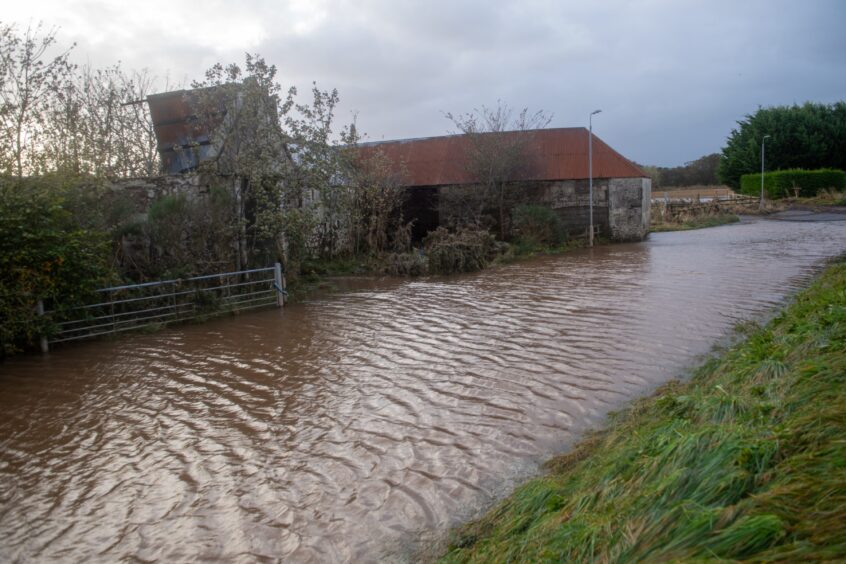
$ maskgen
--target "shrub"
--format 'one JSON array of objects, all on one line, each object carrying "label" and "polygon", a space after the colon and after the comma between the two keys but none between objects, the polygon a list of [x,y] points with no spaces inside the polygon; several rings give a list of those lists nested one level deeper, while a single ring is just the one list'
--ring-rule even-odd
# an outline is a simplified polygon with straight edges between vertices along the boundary
[{"label": "shrub", "polygon": [[[238,224],[233,213],[234,202],[229,191],[219,186],[212,186],[207,197],[189,197],[184,194],[178,194],[165,196],[152,203],[148,210],[146,222],[141,225],[141,236],[147,239],[141,245],[149,250],[124,258],[125,266],[131,266],[136,278],[185,277],[218,272],[232,268],[233,248],[237,234]],[[270,262],[273,257],[262,257],[257,247],[253,252],[258,262]],[[128,224],[120,233],[129,234],[135,226]]]},{"label": "shrub", "polygon": [[[829,189],[839,191],[846,187],[846,173],[840,170],[832,169],[807,170],[797,169],[768,172],[764,174],[764,186],[767,198],[776,199],[795,196],[797,190],[800,197],[814,197],[821,191]],[[760,173],[742,175],[741,180],[741,191],[745,194],[755,196],[760,195],[761,179]]]},{"label": "shrub", "polygon": [[32,345],[40,334],[49,333],[49,320],[36,314],[35,310],[38,299],[44,300],[47,308],[58,312],[81,302],[97,287],[107,282],[111,272],[109,265],[109,240],[104,232],[83,227],[66,208],[61,188],[41,186],[26,186],[19,182],[0,186],[0,320],[0,357],[7,355]]},{"label": "shrub", "polygon": [[419,276],[428,273],[428,260],[426,256],[418,251],[415,250],[407,253],[389,253],[381,260],[383,273],[393,276]]},{"label": "shrub", "polygon": [[496,248],[494,236],[487,230],[471,227],[465,227],[453,232],[441,227],[428,234],[424,240],[424,245],[429,261],[429,272],[444,274],[458,272],[468,272],[483,269],[493,258]]},{"label": "shrub", "polygon": [[532,245],[548,245],[552,246],[559,245],[565,241],[566,235],[561,219],[556,212],[549,208],[537,205],[522,205],[515,207],[512,213],[514,233],[521,242]]}]

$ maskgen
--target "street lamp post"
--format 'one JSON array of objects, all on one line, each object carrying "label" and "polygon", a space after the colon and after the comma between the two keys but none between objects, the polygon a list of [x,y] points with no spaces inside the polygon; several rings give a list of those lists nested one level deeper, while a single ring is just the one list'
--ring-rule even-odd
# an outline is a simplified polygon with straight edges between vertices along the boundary
[{"label": "street lamp post", "polygon": [[759,207],[762,211],[764,208],[764,177],[765,155],[765,140],[771,136],[769,135],[764,135],[762,139],[761,148],[761,183],[760,200]]},{"label": "street lamp post", "polygon": [[594,240],[593,204],[593,184],[592,161],[592,117],[603,110],[597,109],[590,114],[589,119],[589,246],[593,248]]}]

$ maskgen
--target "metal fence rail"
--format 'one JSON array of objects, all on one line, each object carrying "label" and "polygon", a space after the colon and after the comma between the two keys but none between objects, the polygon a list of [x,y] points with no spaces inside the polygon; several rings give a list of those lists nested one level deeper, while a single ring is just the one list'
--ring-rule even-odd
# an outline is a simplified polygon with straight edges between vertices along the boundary
[{"label": "metal fence rail", "polygon": [[48,340],[42,337],[41,348],[46,353],[50,343],[59,343],[90,338],[164,324],[191,320],[225,311],[239,311],[284,304],[285,286],[280,263],[270,267],[185,278],[111,287],[97,290],[97,299],[92,303],[69,309],[42,312],[57,319],[57,330]]}]

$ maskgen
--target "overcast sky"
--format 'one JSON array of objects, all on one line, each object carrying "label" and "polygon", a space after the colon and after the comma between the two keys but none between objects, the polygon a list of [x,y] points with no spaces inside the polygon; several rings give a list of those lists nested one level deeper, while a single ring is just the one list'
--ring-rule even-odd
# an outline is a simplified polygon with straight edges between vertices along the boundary
[{"label": "overcast sky", "polygon": [[812,101],[829,103],[846,98],[846,0],[571,1],[567,0],[480,1],[322,0],[159,1],[79,0],[3,0],[2,21],[26,26],[30,22],[59,27],[62,43],[76,42],[75,62],[104,66],[120,61],[128,68],[146,68],[175,82],[199,78],[212,63],[242,61],[244,52],[258,53],[279,67],[282,85],[295,84],[304,92],[314,80],[323,88],[338,88],[342,102],[338,118],[348,122],[357,111],[359,128],[372,140],[440,135],[452,131],[442,112],[463,113],[481,105],[496,105],[498,98],[516,108],[542,109],[554,115],[551,127],[587,126],[589,112],[599,108],[604,112],[594,119],[595,132],[627,157],[641,163],[673,166],[720,150],[736,121],[759,107]]}]

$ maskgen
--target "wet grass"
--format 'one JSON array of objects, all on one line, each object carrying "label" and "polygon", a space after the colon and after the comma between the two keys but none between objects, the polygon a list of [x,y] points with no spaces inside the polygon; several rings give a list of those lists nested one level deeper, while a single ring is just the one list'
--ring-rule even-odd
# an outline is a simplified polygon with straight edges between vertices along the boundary
[{"label": "wet grass", "polygon": [[846,560],[846,263],[841,261],[830,266],[815,283],[765,327],[742,326],[746,339],[700,367],[688,383],[674,382],[612,417],[606,429],[591,435],[570,452],[549,461],[547,475],[528,482],[479,520],[454,532],[445,562],[502,562],[587,561],[609,562],[719,560],[790,561]]},{"label": "wet grass", "polygon": [[846,193],[829,190],[823,190],[820,193],[813,197],[795,198],[791,198],[788,200],[791,204],[801,206],[821,206],[825,207],[830,206],[846,206]]},{"label": "wet grass", "polygon": [[718,226],[737,222],[741,220],[736,214],[721,214],[717,215],[697,218],[681,223],[667,223],[653,224],[650,228],[651,232],[681,231],[699,229]]},{"label": "wet grass", "polygon": [[[574,238],[558,245],[548,245],[527,241],[518,240],[505,246],[491,264],[506,264],[538,256],[553,255],[560,254],[587,247],[587,243],[585,239],[581,238]],[[608,239],[597,237],[595,241],[596,245],[609,244]]]}]

